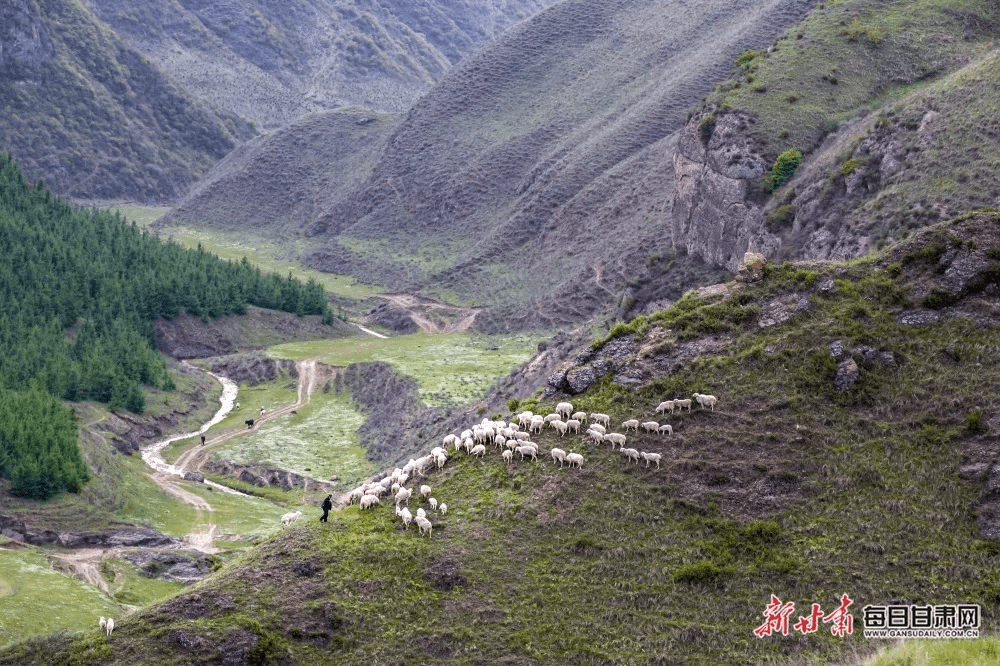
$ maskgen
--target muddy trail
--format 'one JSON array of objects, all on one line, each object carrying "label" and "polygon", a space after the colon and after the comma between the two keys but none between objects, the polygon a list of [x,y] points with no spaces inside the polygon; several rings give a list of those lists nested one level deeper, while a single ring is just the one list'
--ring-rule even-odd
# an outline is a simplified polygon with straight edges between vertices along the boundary
[{"label": "muddy trail", "polygon": [[[375,297],[386,302],[391,309],[405,312],[420,329],[426,333],[433,334],[444,334],[467,331],[473,324],[481,308],[465,308],[448,304],[441,301],[413,294],[398,293],[396,294],[381,294]],[[364,323],[373,323],[367,317]]]}]

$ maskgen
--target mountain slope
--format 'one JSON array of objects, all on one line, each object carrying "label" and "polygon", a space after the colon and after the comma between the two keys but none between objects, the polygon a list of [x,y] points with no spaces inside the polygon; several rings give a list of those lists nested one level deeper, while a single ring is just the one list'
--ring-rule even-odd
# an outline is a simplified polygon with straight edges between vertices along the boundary
[{"label": "mountain slope", "polygon": [[[62,635],[0,651],[0,664],[293,663],[325,664],[416,663],[617,663],[724,664],[845,659],[885,644],[860,637],[864,605],[982,603],[983,632],[997,631],[1000,549],[994,539],[998,516],[995,449],[1000,317],[1000,215],[981,212],[930,229],[870,260],[843,264],[762,265],[759,276],[702,295],[690,294],[672,307],[617,330],[575,363],[606,368],[607,376],[572,400],[574,408],[609,413],[614,427],[626,418],[668,420],[674,435],[629,433],[627,446],[662,454],[661,467],[630,464],[619,452],[576,435],[539,434],[539,460],[504,463],[492,446],[482,460],[459,454],[424,480],[449,507],[446,515],[428,511],[435,530],[429,538],[404,529],[388,501],[371,511],[346,508],[325,525],[303,521],[184,593],[123,620],[112,638]],[[836,638],[824,622],[816,633],[758,638],[753,633],[772,594],[796,605],[790,624],[817,602],[829,614],[849,595],[854,634]],[[719,397],[715,411],[695,409],[667,417],[652,414],[659,400],[691,395],[696,389]],[[559,467],[548,454],[556,446],[585,453],[583,468]],[[549,402],[527,397],[517,407],[545,413],[562,395]],[[427,431],[425,451],[444,433]],[[482,418],[469,412],[466,426]]]},{"label": "mountain slope", "polygon": [[198,102],[164,76],[140,54],[126,46],[79,3],[68,0],[12,0],[0,8],[0,149],[14,154],[30,180],[43,179],[56,193],[77,198],[123,198],[151,202],[173,199],[252,131],[246,122]]},{"label": "mountain slope", "polygon": [[134,47],[198,97],[267,128],[277,128],[306,114],[355,105],[382,111],[404,112],[414,101],[462,57],[517,22],[531,16],[554,0],[492,0],[488,2],[444,2],[440,0],[297,0],[288,3],[271,0],[216,0],[208,2],[153,0],[137,4],[123,0],[87,0],[94,12]]}]

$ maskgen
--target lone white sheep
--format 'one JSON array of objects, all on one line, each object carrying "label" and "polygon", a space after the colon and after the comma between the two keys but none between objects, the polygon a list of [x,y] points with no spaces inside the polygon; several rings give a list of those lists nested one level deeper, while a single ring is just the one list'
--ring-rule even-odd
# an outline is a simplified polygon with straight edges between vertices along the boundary
[{"label": "lone white sheep", "polygon": [[418,516],[414,519],[422,535],[426,531],[429,537],[432,535],[432,524],[426,517]]},{"label": "lone white sheep", "polygon": [[512,461],[512,457],[514,452],[510,449],[502,451],[502,456],[505,462],[509,463]]},{"label": "lone white sheep", "polygon": [[106,629],[106,618],[102,616],[100,616],[99,621],[99,629],[100,629],[102,633],[107,630]]},{"label": "lone white sheep", "polygon": [[471,450],[470,455],[474,456],[485,457],[486,448],[484,444],[477,445]]},{"label": "lone white sheep", "polygon": [[554,462],[558,461],[561,468],[563,463],[566,458],[566,452],[559,448],[553,448],[550,452]]},{"label": "lone white sheep", "polygon": [[703,409],[710,407],[714,412],[714,407],[718,401],[717,397],[713,395],[694,393],[693,397]]},{"label": "lone white sheep", "polygon": [[106,630],[107,636],[111,635],[115,626],[115,622],[113,618],[108,618],[106,622]]},{"label": "lone white sheep", "polygon": [[573,407],[571,403],[567,402],[562,402],[557,404],[556,408],[556,412],[561,416],[563,416],[568,419],[573,411]]},{"label": "lone white sheep", "polygon": [[607,414],[597,413],[590,413],[590,419],[595,422],[603,425],[609,428],[610,422],[610,418]]},{"label": "lone white sheep", "polygon": [[661,454],[653,453],[641,452],[641,456],[646,462],[646,467],[648,468],[650,462],[655,462],[658,470],[660,467]]},{"label": "lone white sheep", "polygon": [[576,466],[582,468],[582,465],[585,460],[581,454],[573,452],[566,455],[566,459],[569,463],[571,467]]},{"label": "lone white sheep", "polygon": [[526,446],[519,446],[514,450],[521,455],[521,460],[523,461],[525,455],[529,455],[533,460],[537,460],[537,452],[536,447],[524,445]]},{"label": "lone white sheep", "polygon": [[440,513],[443,515],[447,513],[447,504],[445,503],[441,503],[440,506]]},{"label": "lone white sheep", "polygon": [[635,459],[637,465],[640,456],[639,451],[633,448],[629,448],[625,449],[624,448],[621,450],[622,454],[626,456],[627,460]]},{"label": "lone white sheep", "polygon": [[301,511],[296,511],[287,513],[281,516],[281,521],[284,526],[288,526],[292,523],[295,522],[302,513]]},{"label": "lone white sheep", "polygon": [[656,408],[655,413],[665,413],[669,411],[672,415],[674,411],[674,400],[668,400],[660,403]]},{"label": "lone white sheep", "polygon": [[431,507],[431,509],[436,511],[438,507],[438,501],[434,498],[432,497],[428,500]]},{"label": "lone white sheep", "polygon": [[642,423],[642,427],[647,433],[656,432],[659,427],[659,423],[654,421],[650,421]]},{"label": "lone white sheep", "polygon": [[404,529],[407,529],[409,525],[413,518],[411,513],[406,507],[400,508],[398,505],[396,508],[396,515],[402,519],[404,525]]},{"label": "lone white sheep", "polygon": [[427,497],[432,493],[432,488],[428,485],[420,485],[420,492],[423,498]]},{"label": "lone white sheep", "polygon": [[657,431],[661,434],[673,435],[673,431],[672,426],[668,424],[664,424],[659,427]]}]

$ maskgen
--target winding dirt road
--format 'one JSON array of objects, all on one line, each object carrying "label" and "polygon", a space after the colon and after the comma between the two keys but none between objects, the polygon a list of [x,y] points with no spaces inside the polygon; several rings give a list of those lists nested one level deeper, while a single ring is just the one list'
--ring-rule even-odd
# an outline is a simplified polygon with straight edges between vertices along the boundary
[{"label": "winding dirt road", "polygon": [[[411,294],[380,294],[375,297],[386,301],[393,306],[406,311],[410,316],[415,324],[425,332],[432,334],[445,334],[465,331],[470,328],[481,308],[463,308],[425,297]],[[440,311],[459,318],[454,321],[442,326],[431,319],[428,315],[432,311]]]}]

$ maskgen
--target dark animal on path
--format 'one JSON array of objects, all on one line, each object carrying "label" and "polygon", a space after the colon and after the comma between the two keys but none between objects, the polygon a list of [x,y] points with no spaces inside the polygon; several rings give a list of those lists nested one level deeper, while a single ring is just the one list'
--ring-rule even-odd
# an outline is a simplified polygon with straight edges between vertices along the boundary
[{"label": "dark animal on path", "polygon": [[255,421],[254,419],[249,419],[245,421],[246,424],[248,429],[252,429],[254,425]]}]

